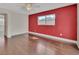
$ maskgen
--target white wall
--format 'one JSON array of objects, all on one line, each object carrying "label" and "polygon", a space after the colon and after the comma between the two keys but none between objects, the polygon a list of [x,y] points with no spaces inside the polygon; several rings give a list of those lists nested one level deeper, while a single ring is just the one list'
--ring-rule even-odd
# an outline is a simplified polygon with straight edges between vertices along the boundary
[{"label": "white wall", "polygon": [[28,21],[26,16],[27,15],[18,13],[8,10],[4,9],[0,9],[0,13],[3,14],[7,14],[8,19],[7,17],[8,20],[7,27],[8,25],[7,32],[7,36],[10,37],[13,35],[24,33],[26,33],[28,30],[28,22],[26,21]]},{"label": "white wall", "polygon": [[79,49],[79,4],[77,4],[77,45]]},{"label": "white wall", "polygon": [[28,31],[28,22],[26,14],[20,14],[12,12],[11,15],[11,20],[10,25],[11,31],[10,35],[13,35],[11,36],[15,35],[25,33]]}]

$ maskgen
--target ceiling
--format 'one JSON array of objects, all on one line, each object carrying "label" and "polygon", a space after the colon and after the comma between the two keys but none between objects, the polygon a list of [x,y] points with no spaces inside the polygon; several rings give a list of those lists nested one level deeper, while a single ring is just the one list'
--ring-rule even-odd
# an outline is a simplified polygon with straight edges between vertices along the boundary
[{"label": "ceiling", "polygon": [[[36,13],[47,10],[52,9],[53,9],[65,6],[71,5],[73,3],[32,3],[32,10],[29,11],[30,14]],[[0,3],[0,8],[6,9],[20,13],[25,14],[27,13],[25,12],[29,12],[27,10],[23,9],[24,3]]]}]

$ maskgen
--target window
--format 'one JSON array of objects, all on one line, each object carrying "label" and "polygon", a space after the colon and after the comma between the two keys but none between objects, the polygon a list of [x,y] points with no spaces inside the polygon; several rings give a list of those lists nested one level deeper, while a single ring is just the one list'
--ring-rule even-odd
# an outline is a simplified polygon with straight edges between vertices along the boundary
[{"label": "window", "polygon": [[40,16],[38,18],[38,25],[55,25],[55,14],[48,14],[50,15]]}]

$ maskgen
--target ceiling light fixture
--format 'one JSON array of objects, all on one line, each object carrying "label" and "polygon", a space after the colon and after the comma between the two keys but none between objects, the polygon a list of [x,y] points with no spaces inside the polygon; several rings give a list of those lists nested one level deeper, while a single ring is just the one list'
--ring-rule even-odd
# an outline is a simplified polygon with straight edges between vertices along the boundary
[{"label": "ceiling light fixture", "polygon": [[27,10],[31,10],[32,8],[32,3],[27,3],[26,2],[25,7]]}]

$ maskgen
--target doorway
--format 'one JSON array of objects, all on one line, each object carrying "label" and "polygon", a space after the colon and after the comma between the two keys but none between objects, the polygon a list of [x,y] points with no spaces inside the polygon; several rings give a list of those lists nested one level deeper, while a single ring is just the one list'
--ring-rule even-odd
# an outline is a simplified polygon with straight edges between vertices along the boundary
[{"label": "doorway", "polygon": [[5,38],[7,35],[7,28],[6,30],[7,26],[7,21],[6,14],[0,14],[0,47],[4,45],[5,43]]}]

